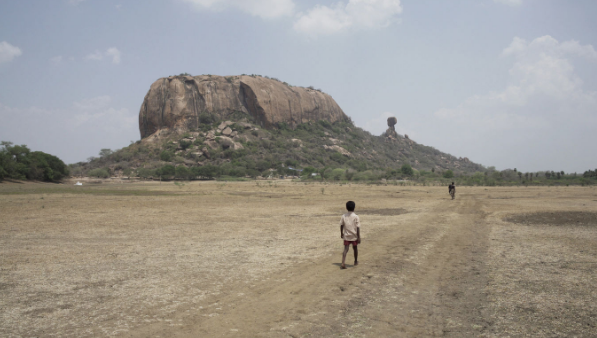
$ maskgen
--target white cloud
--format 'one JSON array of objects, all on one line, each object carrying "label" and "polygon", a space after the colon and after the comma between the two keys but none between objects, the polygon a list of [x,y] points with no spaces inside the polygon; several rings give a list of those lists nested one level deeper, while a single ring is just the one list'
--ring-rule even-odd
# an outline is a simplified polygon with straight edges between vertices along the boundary
[{"label": "white cloud", "polygon": [[63,59],[63,57],[61,56],[56,56],[50,59],[50,61],[51,63],[56,64],[56,65],[61,63]]},{"label": "white cloud", "polygon": [[112,63],[115,64],[120,64],[121,57],[121,53],[117,48],[113,47],[110,47],[106,52],[106,56],[111,57],[112,57]]},{"label": "white cloud", "polygon": [[522,0],[494,0],[494,2],[503,4],[511,6],[518,6],[522,5]]},{"label": "white cloud", "polygon": [[110,96],[99,96],[93,98],[85,99],[73,103],[73,108],[71,117],[68,124],[77,128],[83,127],[90,128],[100,128],[109,133],[115,133],[122,130],[128,130],[136,128],[138,122],[138,118],[135,114],[131,114],[128,109],[124,108],[117,109],[110,106],[112,100]]},{"label": "white cloud", "polygon": [[111,102],[111,96],[98,96],[98,97],[87,99],[82,99],[84,100],[74,102],[73,105],[76,109],[88,111],[93,110],[93,111],[101,109],[107,107]]},{"label": "white cloud", "polygon": [[509,81],[502,90],[471,96],[454,108],[442,108],[435,112],[437,121],[453,134],[447,139],[459,153],[473,155],[483,163],[490,164],[498,160],[507,167],[526,166],[537,170],[559,166],[567,170],[577,170],[593,161],[582,154],[591,152],[591,145],[597,141],[597,136],[594,132],[597,128],[597,90],[586,87],[574,65],[579,57],[597,62],[597,56],[592,45],[582,45],[576,41],[559,42],[551,36],[542,36],[528,43],[525,39],[515,38],[500,56],[514,59],[509,72]]},{"label": "white cloud", "polygon": [[508,129],[556,127],[559,116],[564,113],[590,118],[597,109],[597,92],[584,90],[582,80],[575,71],[570,56],[580,56],[597,61],[597,54],[591,45],[581,45],[576,41],[559,42],[551,36],[542,36],[530,42],[515,36],[512,43],[501,52],[503,57],[515,57],[515,62],[509,71],[510,81],[504,90],[481,95],[472,96],[455,108],[442,108],[435,113],[439,118],[465,120],[470,124],[474,124],[476,128],[491,129]]},{"label": "white cloud", "polygon": [[574,55],[583,57],[590,59],[597,60],[597,52],[592,45],[581,45],[578,41],[572,40],[560,43],[555,39],[548,35],[537,38],[529,43],[524,39],[517,37],[515,37],[510,45],[502,51],[501,55],[506,57],[510,56],[523,57],[537,57],[543,55],[549,55],[558,57],[562,57],[566,55]]},{"label": "white cloud", "polygon": [[312,36],[333,34],[350,29],[376,29],[386,27],[392,23],[398,21],[397,16],[402,13],[402,5],[400,0],[349,0],[348,3],[338,2],[330,7],[321,5],[318,5],[306,13],[300,13],[294,25],[294,29],[299,32]]},{"label": "white cloud", "polygon": [[85,58],[85,59],[90,60],[94,60],[98,61],[102,60],[104,56],[103,55],[100,51],[95,51],[94,53],[88,54]]},{"label": "white cloud", "polygon": [[196,8],[202,10],[209,10],[220,11],[228,9],[234,9],[242,11],[254,16],[268,19],[292,15],[294,11],[295,3],[291,0],[181,0],[191,4]]},{"label": "white cloud", "polygon": [[0,64],[3,63],[12,61],[15,58],[21,55],[22,55],[22,53],[21,49],[17,47],[12,45],[5,41],[1,41],[3,42],[0,42]]},{"label": "white cloud", "polygon": [[120,64],[121,60],[121,53],[117,48],[113,47],[109,48],[104,52],[96,51],[93,53],[89,54],[84,58],[88,60],[99,61],[103,60],[105,58],[111,58],[113,64]]}]

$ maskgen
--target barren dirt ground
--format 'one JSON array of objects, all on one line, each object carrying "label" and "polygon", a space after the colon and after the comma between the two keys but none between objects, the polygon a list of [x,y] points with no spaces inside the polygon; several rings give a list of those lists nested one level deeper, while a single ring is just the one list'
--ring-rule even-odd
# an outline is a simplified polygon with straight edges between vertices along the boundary
[{"label": "barren dirt ground", "polygon": [[[590,187],[497,188],[459,187],[456,200],[450,200],[446,187],[381,186],[251,182],[194,182],[179,186],[169,183],[101,184],[80,186],[33,183],[0,183],[0,337],[424,337],[597,337],[597,189]],[[342,244],[338,224],[346,200],[355,200],[362,223],[363,242],[359,248],[359,265],[340,270]],[[352,263],[352,249],[346,261]]]}]

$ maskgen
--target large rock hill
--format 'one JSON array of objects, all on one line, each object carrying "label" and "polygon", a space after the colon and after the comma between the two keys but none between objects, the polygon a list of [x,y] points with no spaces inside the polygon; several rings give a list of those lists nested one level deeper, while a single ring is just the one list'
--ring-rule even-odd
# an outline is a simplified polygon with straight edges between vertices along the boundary
[{"label": "large rock hill", "polygon": [[332,123],[349,120],[331,96],[314,89],[291,86],[280,81],[259,76],[226,76],[203,75],[201,76],[173,76],[159,79],[152,84],[142,104],[139,115],[139,123],[141,138],[145,138],[163,129],[170,131],[183,132],[200,128],[202,123],[209,123],[214,120],[227,120],[239,112],[250,115],[260,125],[267,129],[284,124],[293,128],[297,125],[313,121],[325,120]]},{"label": "large rock hill", "polygon": [[82,165],[82,172],[90,172],[94,169],[104,169],[115,175],[137,175],[141,177],[174,177],[187,178],[225,176],[246,177],[296,175],[304,169],[303,174],[317,170],[325,172],[325,177],[334,172],[334,179],[361,180],[403,178],[402,166],[409,165],[416,170],[408,178],[426,179],[440,176],[450,170],[457,174],[484,171],[484,167],[464,157],[456,157],[416,142],[406,135],[397,134],[395,126],[399,121],[394,117],[388,118],[386,131],[378,137],[354,125],[350,119],[330,96],[312,88],[294,87],[274,79],[258,76],[201,76],[173,76],[160,79],[153,83],[143,102],[139,116],[139,123],[142,140]]}]

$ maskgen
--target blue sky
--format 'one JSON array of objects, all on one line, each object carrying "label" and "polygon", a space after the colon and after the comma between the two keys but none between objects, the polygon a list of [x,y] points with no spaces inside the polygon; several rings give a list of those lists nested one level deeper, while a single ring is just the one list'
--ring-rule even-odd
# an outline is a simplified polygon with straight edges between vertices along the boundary
[{"label": "blue sky", "polygon": [[385,130],[387,116],[398,117],[397,130],[420,143],[500,169],[517,167],[520,171],[557,170],[580,172],[597,167],[594,146],[597,140],[597,32],[594,16],[597,10],[596,1],[514,0],[462,0],[446,1],[424,0],[149,0],[137,1],[87,0],[0,1],[0,139],[55,154],[70,164],[97,155],[101,148],[119,149],[139,139],[138,111],[151,83],[161,77],[182,73],[232,75],[245,73],[273,76],[294,85],[317,87],[332,95],[357,125],[378,135]]}]

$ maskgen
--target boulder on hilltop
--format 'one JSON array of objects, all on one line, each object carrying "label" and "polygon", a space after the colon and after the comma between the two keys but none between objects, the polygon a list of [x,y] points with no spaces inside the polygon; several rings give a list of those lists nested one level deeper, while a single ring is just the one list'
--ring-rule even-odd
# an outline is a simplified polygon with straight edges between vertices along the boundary
[{"label": "boulder on hilltop", "polygon": [[261,126],[269,129],[281,124],[285,124],[291,127],[311,121],[325,120],[331,123],[350,120],[332,97],[318,90],[291,86],[277,80],[256,76],[224,76],[204,75],[200,76],[173,76],[159,79],[152,84],[142,104],[139,115],[139,123],[141,138],[145,138],[159,131],[166,129],[176,132],[183,132],[193,129],[198,129],[203,124],[210,124],[215,120],[224,120],[239,113],[250,115]]}]

